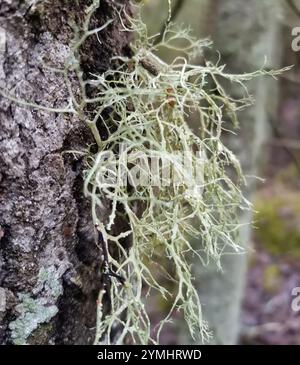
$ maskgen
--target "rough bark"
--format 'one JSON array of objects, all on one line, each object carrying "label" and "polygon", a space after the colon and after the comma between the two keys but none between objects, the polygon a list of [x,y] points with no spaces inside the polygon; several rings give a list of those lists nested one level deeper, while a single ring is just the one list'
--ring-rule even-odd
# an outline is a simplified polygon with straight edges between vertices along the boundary
[{"label": "rough bark", "polygon": [[[0,253],[0,344],[90,344],[94,338],[96,299],[100,283],[100,254],[95,242],[88,203],[82,195],[81,162],[62,152],[71,149],[84,149],[92,140],[87,128],[73,117],[25,108],[0,97]],[[45,106],[58,107],[66,104],[67,93],[62,77],[45,66],[62,67],[67,56],[73,32],[69,24],[71,19],[78,23],[83,19],[85,7],[91,2],[82,0],[54,0],[42,1],[0,0],[0,87],[22,99],[26,99]],[[92,22],[94,26],[100,26],[113,17],[115,22],[99,34],[101,45],[96,37],[90,40],[83,51],[82,67],[84,71],[101,72],[110,67],[110,56],[128,53],[128,33],[122,32],[117,13],[117,5],[128,5],[130,0],[102,0]]]}]

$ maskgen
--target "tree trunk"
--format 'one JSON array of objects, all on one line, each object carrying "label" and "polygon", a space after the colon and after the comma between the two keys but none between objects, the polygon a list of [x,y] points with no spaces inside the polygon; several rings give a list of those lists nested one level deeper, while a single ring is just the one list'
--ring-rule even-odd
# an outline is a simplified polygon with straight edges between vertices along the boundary
[{"label": "tree trunk", "polygon": [[[0,96],[0,183],[0,344],[91,344],[94,338],[96,315],[96,300],[100,284],[100,252],[95,243],[90,215],[89,204],[82,195],[81,163],[62,151],[83,149],[93,141],[87,128],[75,118],[66,115],[25,108]],[[69,26],[71,20],[78,24],[82,21],[86,7],[91,3],[83,0],[54,0],[42,1],[0,0],[0,88],[21,99],[56,108],[66,104],[67,92],[63,78],[49,67],[63,68],[74,30]],[[99,8],[93,16],[92,25],[97,28],[110,19],[116,19],[96,37],[89,40],[82,51],[82,70],[101,73],[111,66],[110,57],[128,53],[128,33],[122,31],[117,12],[119,5],[129,6],[129,0],[101,0]]]}]

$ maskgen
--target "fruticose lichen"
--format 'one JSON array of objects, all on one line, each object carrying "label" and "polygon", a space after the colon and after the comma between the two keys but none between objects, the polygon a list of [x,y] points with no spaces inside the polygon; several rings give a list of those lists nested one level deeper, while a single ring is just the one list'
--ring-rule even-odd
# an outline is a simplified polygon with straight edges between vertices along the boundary
[{"label": "fruticose lichen", "polygon": [[[250,205],[240,191],[244,181],[239,163],[235,156],[222,142],[221,138],[223,130],[230,128],[230,121],[237,125],[237,111],[251,104],[252,100],[243,83],[262,74],[275,76],[278,72],[259,70],[249,74],[234,75],[226,73],[225,66],[208,62],[203,65],[196,64],[193,60],[202,53],[203,48],[211,45],[211,41],[194,39],[188,30],[174,26],[168,19],[162,38],[156,43],[157,36],[149,36],[137,5],[134,19],[127,14],[124,7],[119,7],[119,19],[111,19],[98,29],[90,29],[90,22],[101,0],[93,0],[86,12],[86,20],[74,27],[75,36],[70,46],[70,55],[66,61],[65,69],[58,71],[64,75],[70,97],[68,106],[57,109],[18,100],[0,91],[1,94],[20,104],[55,112],[74,114],[89,127],[96,143],[85,151],[72,151],[85,158],[84,192],[91,202],[93,223],[103,242],[104,275],[110,275],[110,285],[103,287],[99,294],[97,314],[96,343],[157,343],[164,324],[170,321],[174,310],[182,311],[192,336],[203,340],[209,336],[207,325],[202,318],[200,301],[192,279],[191,256],[197,256],[201,265],[212,259],[220,266],[220,257],[227,247],[233,247],[236,251],[240,250],[237,237],[239,225],[236,215],[237,209],[250,209]],[[89,37],[96,36],[113,21],[120,21],[123,31],[135,33],[135,40],[131,43],[132,57],[114,57],[117,67],[100,74],[84,74],[81,67],[81,49]],[[41,322],[52,316],[56,309],[52,305],[44,313],[43,303],[25,297],[19,307],[22,316],[11,324],[16,341],[20,342]],[[165,300],[171,302],[169,314],[160,321],[154,339],[151,335],[151,324],[145,304],[154,289],[158,291]],[[245,98],[235,101],[224,91],[223,80],[234,83],[245,89]],[[156,52],[161,48],[177,50],[182,54],[169,65],[156,56]],[[128,224],[128,229],[114,235],[116,220],[120,215]],[[188,121],[191,115],[198,118],[199,123],[195,131],[190,127]],[[110,309],[105,311],[102,302],[104,294],[110,297]],[[131,248],[126,248],[121,244],[126,237],[131,239]],[[175,283],[176,293],[168,291],[169,281]],[[103,206],[110,209],[109,217],[102,217]],[[198,238],[198,247],[191,246],[191,238]],[[75,75],[81,92],[73,89]]]}]

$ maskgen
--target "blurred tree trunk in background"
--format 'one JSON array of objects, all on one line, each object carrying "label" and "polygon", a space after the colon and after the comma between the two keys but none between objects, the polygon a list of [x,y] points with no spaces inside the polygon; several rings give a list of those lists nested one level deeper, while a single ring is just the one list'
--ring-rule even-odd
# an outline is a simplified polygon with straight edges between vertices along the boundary
[{"label": "blurred tree trunk in background", "polygon": [[[214,30],[212,34],[214,46],[221,54],[221,64],[227,64],[227,72],[236,73],[250,72],[263,66],[265,55],[267,59],[266,68],[278,68],[280,64],[280,54],[279,9],[277,1],[272,0],[214,0],[216,13],[210,16],[214,21]],[[238,339],[240,319],[240,311],[247,266],[247,256],[227,253],[222,260],[223,272],[218,272],[213,264],[206,268],[196,264],[195,274],[199,289],[200,298],[203,305],[204,318],[208,321],[213,333],[212,343],[221,344],[235,344]],[[227,145],[236,153],[242,164],[245,175],[257,175],[259,166],[265,159],[263,145],[269,134],[268,120],[277,110],[277,88],[276,81],[264,78],[260,78],[249,82],[248,87],[250,93],[255,99],[255,105],[239,113],[240,128],[236,137],[225,136]],[[241,230],[241,237],[242,245],[248,250],[251,245],[251,225],[246,225]],[[245,190],[245,195],[250,201],[255,189],[256,181],[252,178],[247,178],[248,184]],[[227,84],[227,90],[236,98],[243,97],[243,91]],[[240,218],[242,222],[250,222],[253,214],[245,213]],[[190,344],[190,339],[185,341]]]},{"label": "blurred tree trunk in background", "polygon": [[[84,149],[92,140],[87,128],[72,117],[43,111],[25,108],[0,97],[0,181],[1,185],[0,198],[0,344],[87,344],[93,342],[96,312],[96,300],[100,283],[100,253],[94,239],[89,207],[82,195],[81,163],[60,152],[67,150]],[[42,1],[0,0],[0,87],[20,98],[54,108],[66,104],[67,93],[63,77],[45,66],[62,68],[68,53],[73,31],[69,24],[71,20],[81,25],[86,7],[90,2],[83,0],[54,0]],[[127,53],[128,33],[121,31],[121,23],[117,20],[99,34],[99,39],[92,37],[82,49],[82,68],[84,72],[100,73],[112,66],[109,61],[113,55]],[[118,19],[117,4],[128,5],[128,0],[102,0],[91,22],[91,26],[96,28],[112,18]]]}]

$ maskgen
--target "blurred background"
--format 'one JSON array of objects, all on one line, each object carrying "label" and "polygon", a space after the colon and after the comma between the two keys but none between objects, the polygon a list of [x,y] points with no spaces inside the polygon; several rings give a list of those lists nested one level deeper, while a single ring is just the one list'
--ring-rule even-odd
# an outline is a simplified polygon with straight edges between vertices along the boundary
[{"label": "blurred background", "polygon": [[[215,266],[203,268],[195,261],[195,279],[203,307],[204,315],[213,333],[212,344],[300,344],[300,310],[292,310],[293,289],[300,286],[300,74],[300,42],[296,39],[300,31],[300,0],[172,0],[172,20],[192,28],[196,37],[210,37],[214,43],[213,49],[204,51],[204,58],[217,60],[217,50],[221,55],[221,64],[227,64],[227,72],[238,73],[250,72],[263,67],[266,58],[266,68],[279,68],[289,65],[295,66],[276,80],[261,78],[252,81],[247,85],[255,100],[255,104],[239,114],[240,125],[237,136],[223,135],[227,145],[239,156],[248,182],[244,193],[254,204],[254,214],[245,213],[240,220],[253,223],[242,228],[241,237],[248,254],[242,255],[227,253],[222,260],[223,272],[218,272]],[[168,14],[168,0],[145,0],[144,19],[153,34],[162,30]],[[180,318],[175,318],[175,325],[166,328],[162,337],[162,344],[193,343],[184,329]],[[163,310],[168,310],[166,304],[154,298],[151,307],[153,320]],[[241,96],[241,91],[228,84],[227,91],[237,97]],[[168,61],[177,54],[161,53],[161,57]],[[264,178],[263,182],[252,176]]]}]

